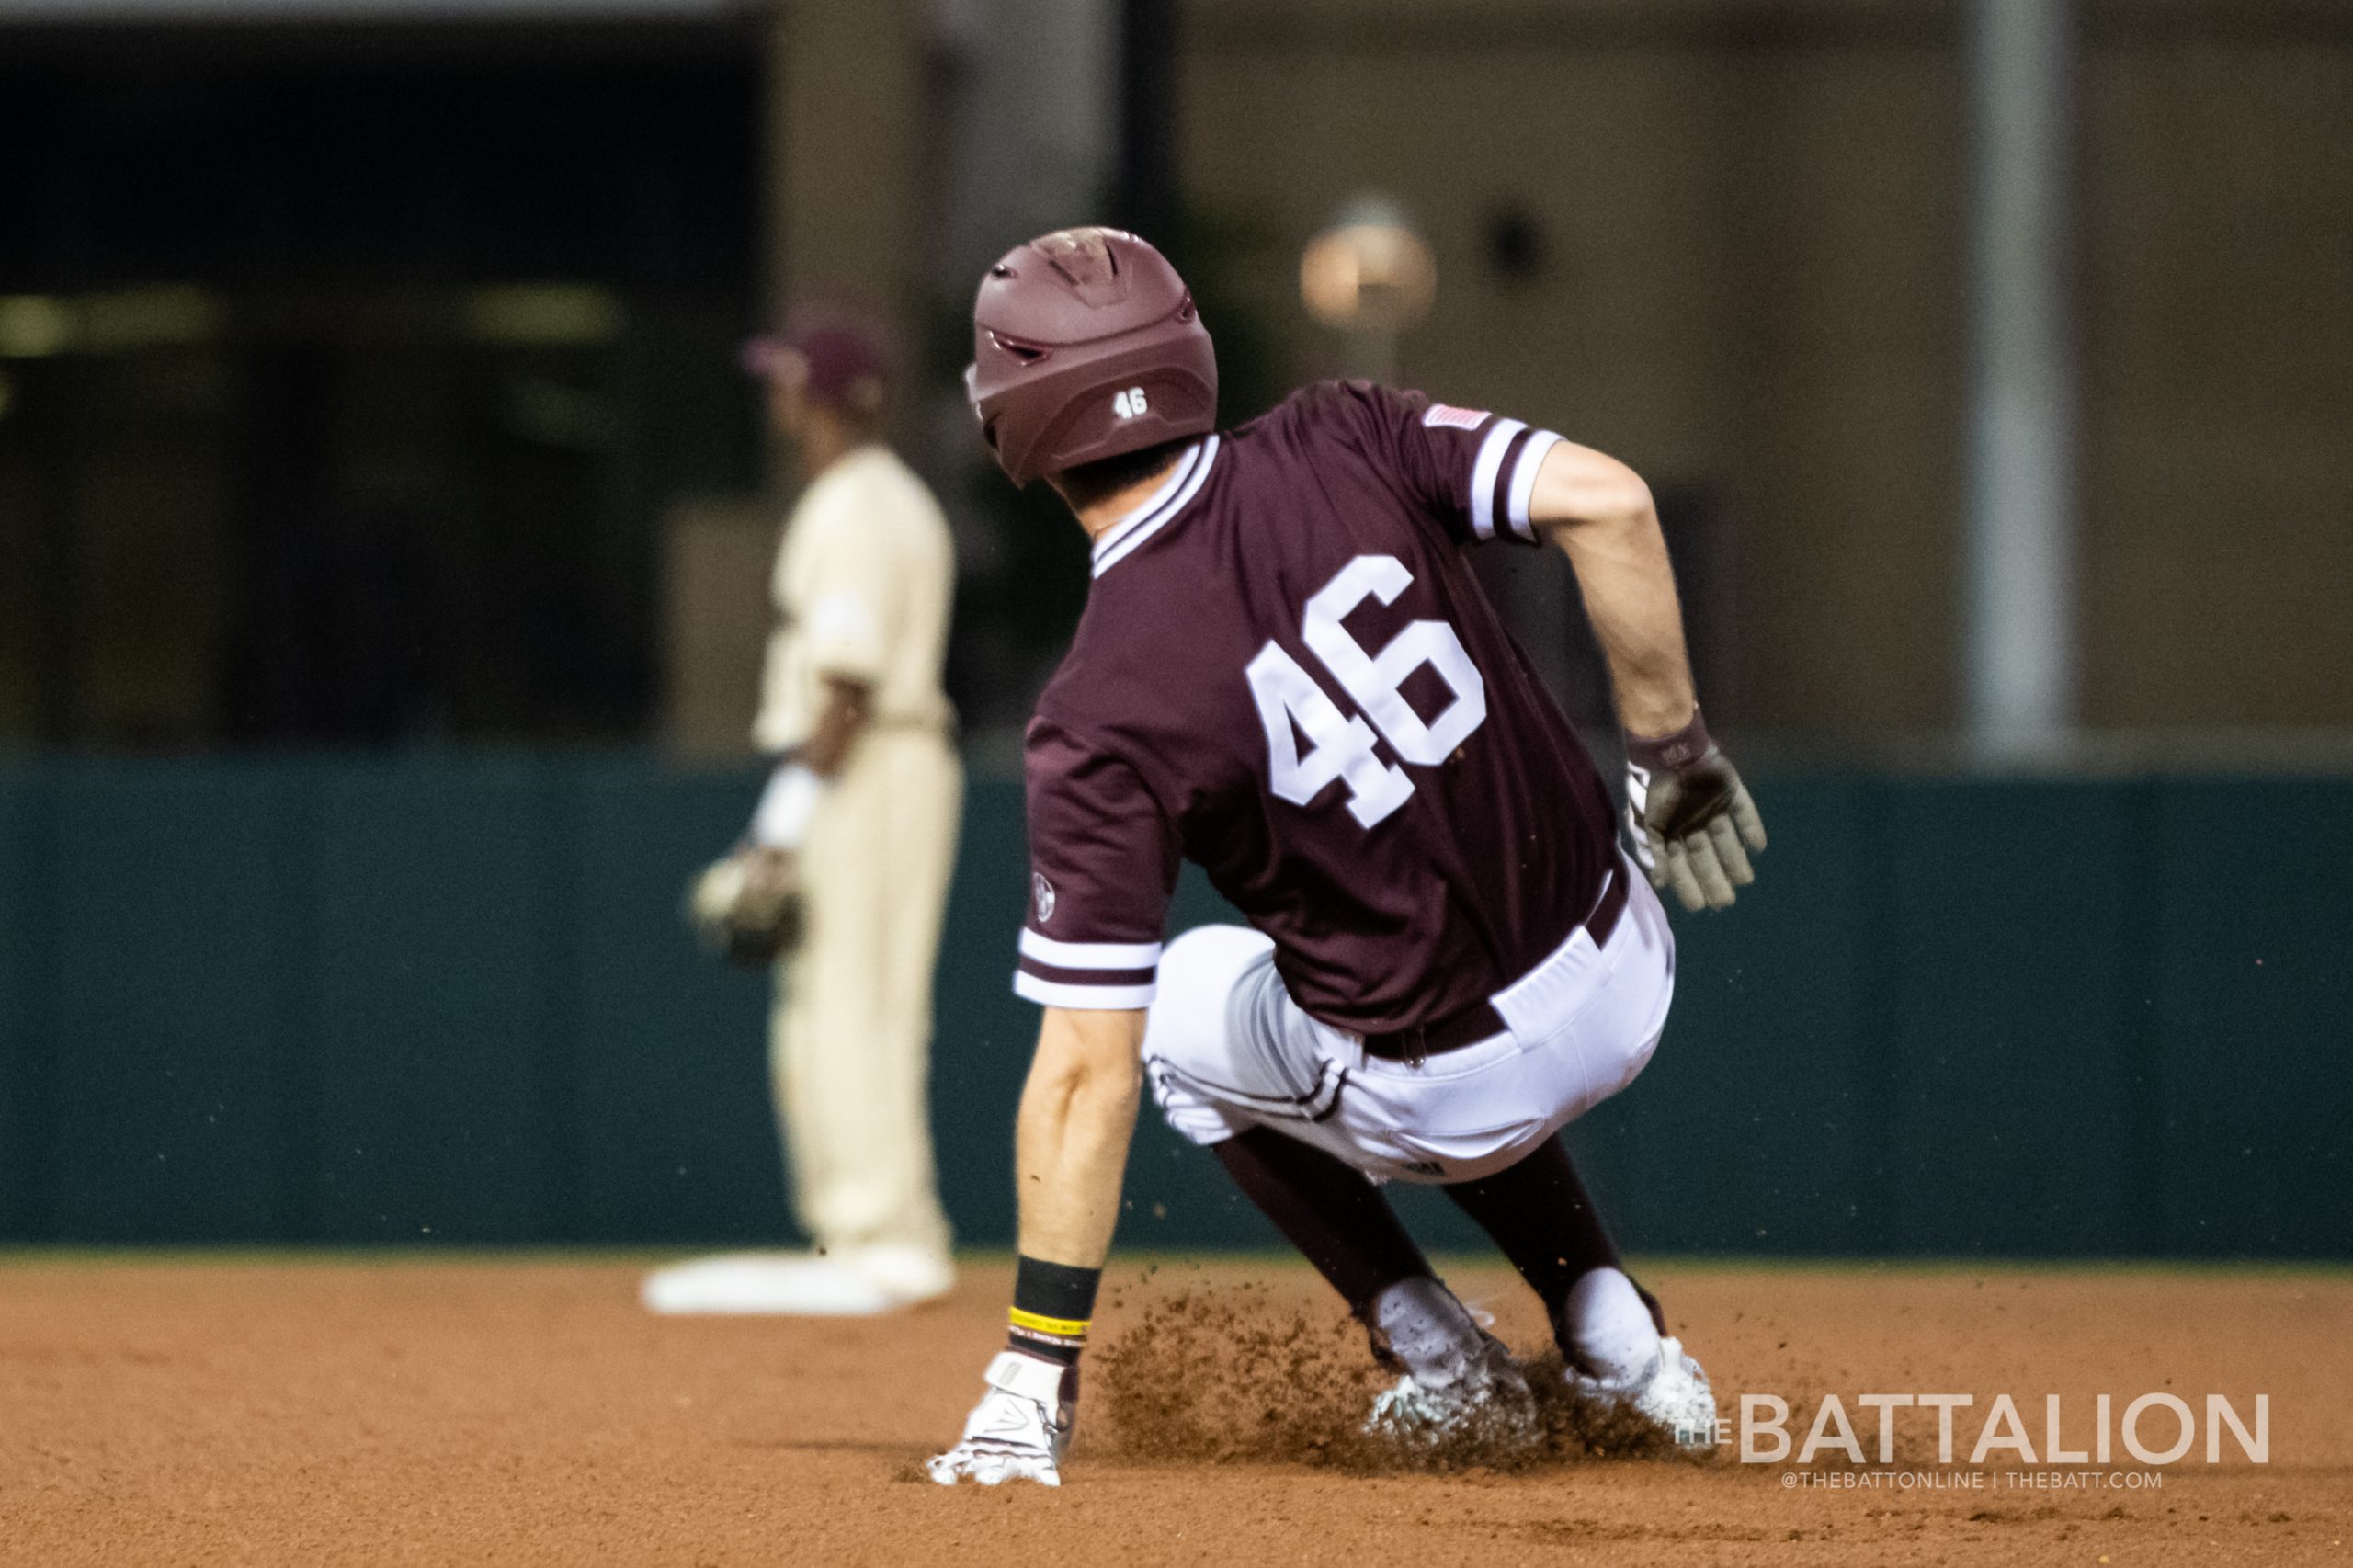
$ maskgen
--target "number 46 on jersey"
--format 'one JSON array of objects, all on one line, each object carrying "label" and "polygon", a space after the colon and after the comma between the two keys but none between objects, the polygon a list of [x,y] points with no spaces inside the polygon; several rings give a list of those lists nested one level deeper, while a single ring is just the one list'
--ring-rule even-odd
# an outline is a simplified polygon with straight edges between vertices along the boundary
[{"label": "number 46 on jersey", "polygon": [[[1270,791],[1276,798],[1304,808],[1335,781],[1345,785],[1348,812],[1368,829],[1395,812],[1415,791],[1404,767],[1382,763],[1375,751],[1375,727],[1403,762],[1427,767],[1439,765],[1483,723],[1487,714],[1483,681],[1451,625],[1438,619],[1413,620],[1376,653],[1370,653],[1347,632],[1342,622],[1369,597],[1391,604],[1414,580],[1401,562],[1389,555],[1357,556],[1306,603],[1301,640],[1362,712],[1347,716],[1296,659],[1269,639],[1245,670],[1268,748]],[[1451,692],[1448,706],[1425,724],[1400,689],[1414,672],[1427,665]],[[1303,754],[1297,744],[1301,734],[1310,743]]]}]

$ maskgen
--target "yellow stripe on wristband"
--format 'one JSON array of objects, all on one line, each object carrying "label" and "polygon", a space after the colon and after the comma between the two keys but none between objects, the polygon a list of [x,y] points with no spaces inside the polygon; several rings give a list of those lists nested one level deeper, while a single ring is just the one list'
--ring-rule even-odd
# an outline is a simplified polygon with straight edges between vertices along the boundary
[{"label": "yellow stripe on wristband", "polygon": [[1013,1327],[1063,1338],[1084,1338],[1087,1332],[1090,1320],[1077,1320],[1056,1318],[1028,1312],[1016,1307],[1009,1309],[1009,1321]]}]

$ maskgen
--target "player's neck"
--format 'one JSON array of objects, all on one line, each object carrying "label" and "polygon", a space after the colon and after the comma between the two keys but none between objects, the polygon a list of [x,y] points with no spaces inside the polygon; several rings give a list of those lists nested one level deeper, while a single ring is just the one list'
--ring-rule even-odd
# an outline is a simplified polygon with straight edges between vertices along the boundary
[{"label": "player's neck", "polygon": [[799,457],[805,479],[813,482],[847,456],[870,443],[877,437],[862,425],[841,420],[821,419],[811,421],[798,437]]},{"label": "player's neck", "polygon": [[[1184,458],[1180,451],[1160,469],[1116,491],[1104,493],[1083,505],[1071,503],[1074,516],[1091,540],[1129,518],[1153,498]],[[1071,497],[1063,492],[1063,499],[1070,503]]]}]

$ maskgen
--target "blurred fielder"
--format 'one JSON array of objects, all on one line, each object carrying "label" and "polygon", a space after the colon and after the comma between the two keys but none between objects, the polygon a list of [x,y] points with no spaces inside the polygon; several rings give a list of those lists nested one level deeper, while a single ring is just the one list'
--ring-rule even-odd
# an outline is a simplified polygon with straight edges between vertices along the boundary
[{"label": "blurred fielder", "polygon": [[[1400,1381],[1375,1403],[1367,1426],[1411,1443],[1468,1431],[1532,1443],[1541,1431],[1526,1373],[1440,1282],[1379,1190],[1389,1180],[1438,1184],[1485,1229],[1540,1297],[1578,1385],[1709,1447],[1716,1415],[1706,1379],[1624,1270],[1556,1131],[1632,1081],[1658,1042],[1672,993],[1673,937],[1652,884],[1672,885],[1687,907],[1731,904],[1765,838],[1756,809],[1699,717],[1672,575],[1648,489],[1624,464],[1518,421],[1359,382],[1314,385],[1237,430],[1214,432],[1216,362],[1188,290],[1161,255],[1129,233],[1082,228],[1010,251],[980,285],[970,392],[983,436],[1016,484],[1047,477],[1094,540],[1094,584],[1070,653],[1041,698],[1026,739],[1032,892],[1015,988],[1045,1009],[1017,1128],[1020,1247],[1008,1339],[959,1444],[929,1462],[935,1481],[1058,1481],[1082,1350],[1115,1220],[1137,1100],[1147,1080],[1171,1126],[1218,1155],[1236,1182],[1342,1294]],[[1556,545],[1569,554],[1609,666],[1630,749],[1631,824],[1650,879],[1620,850],[1606,787],[1476,584],[1465,551],[1491,541]],[[1179,858],[1193,858],[1256,927],[1208,926],[1161,946]]]},{"label": "blurred fielder", "polygon": [[682,1265],[649,1278],[644,1298],[657,1311],[851,1314],[881,1312],[943,1294],[953,1283],[949,1229],[938,1199],[926,1108],[933,970],[957,835],[962,780],[941,679],[953,582],[951,537],[935,498],[878,436],[885,388],[877,346],[858,329],[821,323],[750,344],[745,364],[767,383],[772,424],[791,444],[809,482],[787,525],[774,578],[777,626],[769,642],[756,741],[779,759],[743,846],[706,873],[691,894],[695,919],[738,961],[776,964],[777,994],[771,1022],[771,1078],[798,1217],[817,1245],[813,1256],[736,1255]]}]

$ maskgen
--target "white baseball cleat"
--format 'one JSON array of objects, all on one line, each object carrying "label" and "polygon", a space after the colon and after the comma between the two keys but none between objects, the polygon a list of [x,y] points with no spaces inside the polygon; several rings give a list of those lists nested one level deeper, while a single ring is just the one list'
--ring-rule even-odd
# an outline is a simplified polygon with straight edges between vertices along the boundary
[{"label": "white baseball cleat", "polygon": [[641,1298],[647,1310],[662,1314],[706,1314],[847,1316],[876,1315],[941,1296],[953,1287],[953,1266],[943,1255],[909,1245],[879,1245],[817,1254],[746,1252],[697,1259],[652,1272],[642,1284]]},{"label": "white baseball cleat", "polygon": [[1407,1375],[1377,1396],[1362,1428],[1365,1434],[1411,1447],[1435,1448],[1458,1442],[1490,1442],[1514,1449],[1531,1446],[1543,1438],[1543,1426],[1532,1393],[1520,1369],[1500,1343],[1483,1335],[1482,1352],[1461,1369],[1460,1374],[1444,1381]]},{"label": "white baseball cleat", "polygon": [[1067,1445],[1073,1413],[1062,1399],[1066,1369],[1061,1364],[1006,1349],[992,1361],[984,1377],[990,1390],[969,1416],[958,1445],[926,1461],[926,1473],[936,1483],[952,1486],[964,1480],[993,1486],[1007,1481],[1027,1480],[1059,1487],[1059,1461]]},{"label": "white baseball cleat", "polygon": [[1568,1380],[1572,1387],[1588,1398],[1625,1405],[1665,1431],[1687,1453],[1712,1452],[1718,1442],[1718,1415],[1710,1385],[1702,1366],[1684,1350],[1678,1339],[1670,1336],[1661,1339],[1657,1355],[1647,1371],[1621,1382],[1607,1382],[1571,1370]]}]

